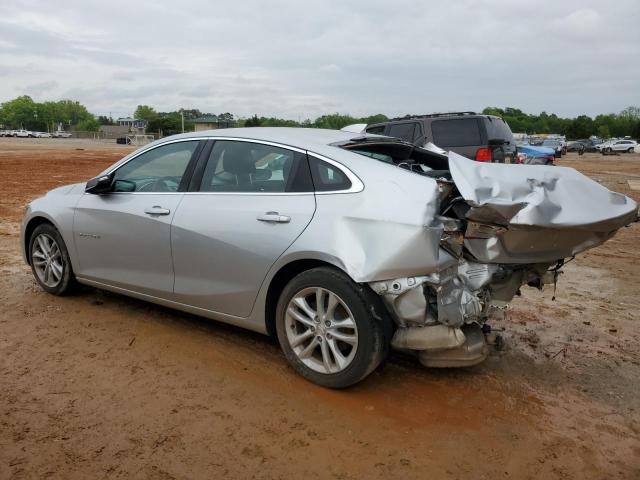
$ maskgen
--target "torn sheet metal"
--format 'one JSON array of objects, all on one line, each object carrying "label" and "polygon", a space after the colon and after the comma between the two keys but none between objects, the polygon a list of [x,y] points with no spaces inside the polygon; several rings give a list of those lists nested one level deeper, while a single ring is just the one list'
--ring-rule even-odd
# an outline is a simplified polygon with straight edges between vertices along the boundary
[{"label": "torn sheet metal", "polygon": [[474,162],[453,152],[449,154],[449,164],[452,177],[460,193],[471,207],[467,214],[467,219],[481,223],[507,227],[502,231],[496,231],[496,235],[466,235],[465,246],[480,262],[503,263],[533,263],[551,261],[570,256],[603,243],[620,228],[634,221],[637,216],[638,206],[633,200],[617,192],[613,192],[571,168],[547,166],[501,164]]}]

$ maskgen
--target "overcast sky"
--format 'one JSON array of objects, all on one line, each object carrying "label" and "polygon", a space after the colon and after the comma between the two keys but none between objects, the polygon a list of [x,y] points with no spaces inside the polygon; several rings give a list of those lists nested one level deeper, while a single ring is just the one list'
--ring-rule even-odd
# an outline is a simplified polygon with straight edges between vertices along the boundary
[{"label": "overcast sky", "polygon": [[388,115],[481,109],[486,106],[515,106],[531,113],[555,112],[563,116],[617,112],[630,105],[640,106],[640,0],[582,1],[451,0],[445,1],[366,0],[192,1],[11,1],[2,2],[0,21],[0,102],[26,93],[38,101],[68,98],[79,100],[95,114],[130,115],[138,104],[148,104],[162,112],[182,107],[217,113],[228,111],[242,117],[254,114],[302,119],[335,112],[365,115],[382,112]]}]

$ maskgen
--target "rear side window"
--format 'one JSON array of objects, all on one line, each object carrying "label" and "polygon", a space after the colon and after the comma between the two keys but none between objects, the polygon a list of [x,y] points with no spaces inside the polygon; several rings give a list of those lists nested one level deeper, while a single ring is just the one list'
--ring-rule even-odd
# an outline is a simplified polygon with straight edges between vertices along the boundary
[{"label": "rear side window", "polygon": [[410,143],[414,141],[416,129],[417,124],[414,121],[410,123],[406,123],[394,124],[390,125],[388,136],[399,138]]},{"label": "rear side window", "polygon": [[451,147],[474,146],[482,144],[479,122],[474,118],[470,119],[435,120],[431,123],[431,127],[433,136],[433,143],[438,146],[443,147]]},{"label": "rear side window", "polygon": [[311,191],[311,182],[299,181],[303,177],[309,177],[308,169],[305,155],[297,152],[265,144],[237,141],[226,141],[222,140],[215,142],[204,170],[200,187],[200,191],[207,192],[274,192]]},{"label": "rear side window", "polygon": [[316,191],[320,192],[327,191],[335,191],[348,190],[352,185],[345,173],[335,166],[329,163],[312,156],[308,156],[314,186]]},{"label": "rear side window", "polygon": [[376,126],[370,127],[366,129],[366,133],[371,134],[384,135],[385,125],[379,125],[381,126]]}]

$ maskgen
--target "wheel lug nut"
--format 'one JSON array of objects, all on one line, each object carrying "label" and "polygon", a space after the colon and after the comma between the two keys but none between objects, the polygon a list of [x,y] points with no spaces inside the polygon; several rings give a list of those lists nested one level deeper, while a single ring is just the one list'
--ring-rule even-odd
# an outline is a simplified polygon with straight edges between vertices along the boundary
[{"label": "wheel lug nut", "polygon": [[319,342],[322,342],[323,339],[322,336],[319,335],[316,337]]},{"label": "wheel lug nut", "polygon": [[326,327],[330,327],[331,326],[331,322],[327,320],[326,322],[325,320],[325,325]]},{"label": "wheel lug nut", "polygon": [[327,333],[326,336],[327,339],[330,340],[332,339],[332,335],[329,333]]},{"label": "wheel lug nut", "polygon": [[311,326],[310,328],[311,332],[315,332],[316,328],[315,330],[315,327]]}]

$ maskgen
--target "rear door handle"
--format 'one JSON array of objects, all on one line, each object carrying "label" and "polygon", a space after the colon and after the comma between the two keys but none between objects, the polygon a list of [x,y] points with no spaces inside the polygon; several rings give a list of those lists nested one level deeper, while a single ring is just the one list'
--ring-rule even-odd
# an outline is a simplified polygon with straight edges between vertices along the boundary
[{"label": "rear door handle", "polygon": [[147,208],[143,211],[147,214],[152,215],[168,215],[170,214],[170,210],[157,205],[154,206],[150,208]]},{"label": "rear door handle", "polygon": [[277,212],[270,211],[258,216],[257,219],[259,221],[273,223],[289,223],[292,217],[284,215],[281,215]]}]

